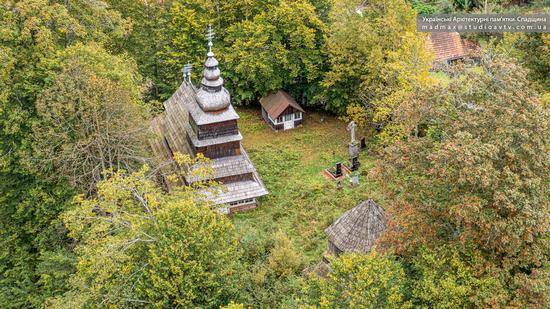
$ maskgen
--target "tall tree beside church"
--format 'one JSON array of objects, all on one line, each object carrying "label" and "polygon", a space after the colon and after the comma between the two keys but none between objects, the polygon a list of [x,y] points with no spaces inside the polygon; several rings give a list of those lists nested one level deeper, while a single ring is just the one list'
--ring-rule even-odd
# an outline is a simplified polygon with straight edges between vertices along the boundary
[{"label": "tall tree beside church", "polygon": [[[324,77],[323,84],[325,91],[321,97],[327,109],[337,113],[344,113],[349,104],[359,104],[371,111],[372,121],[381,124],[389,124],[395,107],[408,95],[426,83],[431,62],[429,55],[425,49],[424,35],[416,32],[415,11],[403,0],[369,0],[365,6],[359,7],[360,1],[352,0],[338,0],[334,2],[331,14],[331,31],[328,41],[328,50],[330,70]],[[400,130],[394,127],[387,130]]]},{"label": "tall tree beside church", "polygon": [[109,10],[102,1],[81,1],[77,7],[73,1],[24,0],[17,1],[7,0],[0,3],[0,163],[0,237],[3,241],[0,250],[0,303],[4,307],[39,307],[44,298],[62,292],[65,288],[65,277],[71,270],[71,263],[67,261],[64,232],[56,218],[59,212],[66,207],[72,196],[72,189],[64,181],[48,181],[30,170],[24,162],[33,155],[30,137],[32,124],[37,118],[35,103],[36,97],[43,87],[46,70],[44,64],[54,57],[56,52],[76,42],[92,40],[106,43],[124,33],[125,21]]},{"label": "tall tree beside church", "polygon": [[507,292],[478,296],[485,305],[522,307],[538,305],[544,307],[550,304],[549,242],[550,214],[548,173],[550,169],[548,108],[543,107],[536,92],[530,88],[525,70],[505,58],[484,63],[482,73],[465,73],[456,78],[447,88],[434,94],[417,110],[425,113],[421,121],[426,128],[427,137],[411,137],[406,141],[397,143],[385,152],[381,172],[383,183],[387,183],[387,209],[390,216],[390,225],[386,240],[403,255],[413,255],[419,247],[447,244],[459,249],[475,267],[474,272],[478,278],[490,276],[497,279]]},{"label": "tall tree beside church", "polygon": [[80,192],[93,192],[104,171],[123,169],[129,171],[135,170],[148,160],[146,144],[148,130],[145,110],[139,96],[141,78],[133,61],[119,56],[111,56],[103,49],[95,44],[83,45],[78,44],[67,49],[55,60],[55,64],[49,69],[51,76],[44,89],[38,97],[36,105],[39,118],[33,128],[34,155],[29,160],[30,168],[35,167],[40,174],[61,177],[67,180]]},{"label": "tall tree beside church", "polygon": [[[218,7],[216,2],[205,0],[173,0],[168,12],[168,23],[166,33],[168,37],[168,43],[164,46],[156,46],[155,48],[161,49],[159,56],[160,58],[161,78],[157,79],[161,100],[167,99],[179,85],[183,79],[182,74],[183,65],[188,62],[191,62],[195,68],[201,68],[204,61],[203,56],[206,52],[206,40],[205,36],[209,23],[215,27],[218,14]],[[193,73],[196,77],[200,76],[201,72],[197,69]]]},{"label": "tall tree beside church", "polygon": [[162,91],[168,80],[164,75],[170,71],[164,66],[164,48],[169,42],[169,12],[171,1],[120,0],[109,0],[111,7],[121,13],[123,17],[129,20],[130,29],[129,33],[109,46],[109,49],[116,53],[126,53],[132,57],[137,63],[140,74],[145,78],[144,100],[154,107],[161,108],[161,105],[152,102],[166,96]]},{"label": "tall tree beside church", "polygon": [[195,191],[188,188],[178,189],[166,194],[147,176],[148,169],[144,169],[131,174],[120,172],[113,174],[99,184],[97,196],[91,199],[77,198],[77,206],[64,213],[62,217],[72,237],[79,243],[75,250],[78,256],[77,272],[71,279],[71,290],[62,297],[51,299],[49,304],[55,307],[83,308],[108,306],[121,307],[197,307],[212,308],[227,304],[232,300],[239,301],[241,277],[243,273],[241,253],[235,231],[229,219],[211,210],[204,200],[198,199]]},{"label": "tall tree beside church", "polygon": [[[142,74],[152,82],[148,99],[165,100],[171,95],[182,79],[181,72],[184,63],[191,62],[195,68],[201,68],[206,48],[205,30],[211,24],[216,34],[215,48],[223,51],[220,55],[225,66],[225,79],[237,102],[253,100],[269,91],[282,87],[288,88],[293,94],[299,95],[299,99],[310,100],[320,91],[319,82],[326,67],[325,36],[330,0],[271,1],[243,0],[218,2],[199,0],[178,0],[156,3],[122,0],[109,0],[113,7],[121,10],[133,23],[132,31],[129,36],[114,45],[117,52],[127,51],[136,58]],[[200,70],[193,70],[194,78],[200,78]],[[233,59],[239,62],[232,66],[228,61]],[[252,70],[247,70],[254,65],[259,65]],[[252,57],[252,53],[258,54],[257,58]],[[267,53],[275,53],[272,57]]]}]

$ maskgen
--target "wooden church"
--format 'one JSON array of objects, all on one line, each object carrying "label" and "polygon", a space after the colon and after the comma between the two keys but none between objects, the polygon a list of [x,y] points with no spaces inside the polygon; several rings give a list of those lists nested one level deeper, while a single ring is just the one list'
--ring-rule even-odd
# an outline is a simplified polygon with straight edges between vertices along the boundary
[{"label": "wooden church", "polygon": [[[165,112],[152,121],[151,126],[154,136],[151,140],[151,145],[158,160],[162,162],[170,162],[176,152],[195,156],[200,153],[211,160],[214,174],[210,179],[222,183],[220,190],[203,190],[203,195],[217,205],[219,210],[225,213],[254,208],[258,206],[258,198],[269,194],[241,143],[243,138],[238,127],[239,116],[231,104],[231,98],[227,89],[223,86],[224,82],[216,59],[212,50],[212,33],[209,29],[209,50],[205,61],[202,81],[197,87],[191,83],[189,66],[187,76],[179,88],[164,104]],[[204,179],[194,177],[187,173],[184,180],[187,185]],[[165,170],[164,175],[169,173]]]}]

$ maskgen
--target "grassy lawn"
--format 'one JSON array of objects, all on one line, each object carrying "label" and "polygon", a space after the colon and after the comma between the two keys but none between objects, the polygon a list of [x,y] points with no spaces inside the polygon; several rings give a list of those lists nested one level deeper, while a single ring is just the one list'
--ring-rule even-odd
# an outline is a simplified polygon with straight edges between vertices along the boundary
[{"label": "grassy lawn", "polygon": [[451,80],[450,76],[446,73],[441,71],[436,71],[438,72],[429,72],[429,75],[433,78],[434,78],[436,82],[441,84],[443,86],[448,86],[451,81]]},{"label": "grassy lawn", "polygon": [[[430,77],[431,77],[438,83],[445,87],[449,85],[452,79],[452,78],[448,73],[441,71],[431,71],[433,72],[429,72]],[[475,66],[464,69],[467,71],[479,74],[483,73],[483,68],[479,66]]]},{"label": "grassy lawn", "polygon": [[372,166],[373,159],[368,156],[366,152],[361,153],[360,186],[352,188],[345,183],[343,190],[338,190],[335,182],[328,180],[321,175],[322,170],[331,166],[338,162],[347,162],[347,145],[349,138],[345,123],[331,116],[317,113],[307,113],[303,127],[284,132],[274,132],[264,122],[258,109],[239,108],[238,112],[241,117],[239,125],[244,138],[243,143],[271,195],[260,200],[260,208],[233,216],[235,224],[244,237],[269,237],[280,229],[289,236],[298,250],[303,253],[306,263],[313,263],[319,260],[327,244],[324,229],[344,212],[354,206],[360,201],[369,198],[380,199],[374,183],[367,180],[366,173]]}]

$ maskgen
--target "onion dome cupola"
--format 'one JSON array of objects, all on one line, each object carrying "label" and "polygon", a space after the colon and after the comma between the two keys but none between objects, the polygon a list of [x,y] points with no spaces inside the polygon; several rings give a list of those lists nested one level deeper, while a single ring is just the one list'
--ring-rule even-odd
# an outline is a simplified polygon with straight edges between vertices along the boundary
[{"label": "onion dome cupola", "polygon": [[222,86],[224,82],[218,66],[219,64],[212,51],[212,41],[214,33],[213,32],[211,26],[209,26],[208,35],[208,41],[209,51],[207,54],[207,58],[205,62],[205,67],[203,73],[203,78],[201,82],[200,88],[197,92],[197,102],[203,111],[208,112],[219,111],[225,109],[230,105],[231,101],[229,92]]}]

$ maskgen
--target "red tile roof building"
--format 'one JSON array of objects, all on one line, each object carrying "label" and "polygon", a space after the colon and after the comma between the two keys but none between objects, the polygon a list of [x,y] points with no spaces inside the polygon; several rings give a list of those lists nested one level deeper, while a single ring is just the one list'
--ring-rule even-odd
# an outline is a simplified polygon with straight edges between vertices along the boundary
[{"label": "red tile roof building", "polygon": [[458,32],[436,32],[432,33],[429,33],[427,40],[427,47],[434,52],[435,58],[435,62],[438,63],[449,64],[457,60],[462,60],[471,56],[475,56],[478,50],[478,46],[473,42],[462,38]]}]

